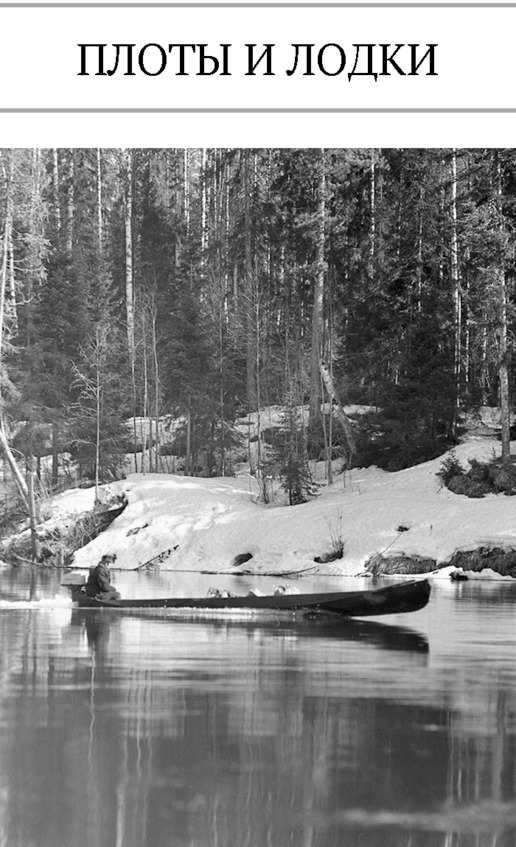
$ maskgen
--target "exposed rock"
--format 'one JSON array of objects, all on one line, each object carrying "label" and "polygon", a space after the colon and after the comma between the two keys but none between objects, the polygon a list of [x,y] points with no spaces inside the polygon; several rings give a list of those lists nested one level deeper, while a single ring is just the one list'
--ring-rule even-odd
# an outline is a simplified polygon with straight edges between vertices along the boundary
[{"label": "exposed rock", "polygon": [[240,566],[248,561],[254,557],[251,553],[245,553],[236,555],[231,563],[231,567]]},{"label": "exposed rock", "polygon": [[459,571],[455,571],[450,574],[450,577],[451,581],[459,582],[460,581],[467,581],[468,579],[467,575]]}]

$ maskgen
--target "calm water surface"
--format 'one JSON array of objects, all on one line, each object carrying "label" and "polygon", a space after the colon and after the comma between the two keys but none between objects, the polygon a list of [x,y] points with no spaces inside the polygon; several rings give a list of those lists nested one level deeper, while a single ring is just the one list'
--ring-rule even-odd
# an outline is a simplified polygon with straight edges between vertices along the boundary
[{"label": "calm water surface", "polygon": [[[5,571],[0,574],[0,847],[392,847],[516,847],[516,584],[435,582],[430,605],[420,612],[335,626],[298,627],[274,619],[196,622],[146,614],[74,609],[59,590],[59,574],[48,574],[31,586],[29,573]],[[116,583],[125,596],[183,595],[202,592],[223,578],[185,574],[116,574]],[[358,579],[303,581],[305,589],[355,589],[364,584]],[[227,586],[236,592],[272,586],[265,580],[228,579]]]}]

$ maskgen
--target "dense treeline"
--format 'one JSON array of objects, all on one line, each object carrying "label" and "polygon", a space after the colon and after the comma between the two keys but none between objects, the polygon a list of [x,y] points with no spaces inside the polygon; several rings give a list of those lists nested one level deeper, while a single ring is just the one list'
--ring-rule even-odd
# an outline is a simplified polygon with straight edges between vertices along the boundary
[{"label": "dense treeline", "polygon": [[[173,149],[5,149],[0,152],[0,339],[1,443],[25,499],[30,500],[24,469],[35,470],[42,455],[53,455],[53,482],[57,481],[59,455],[68,450],[84,476],[99,481],[118,474],[125,453],[134,451],[133,467],[140,469],[144,449],[152,470],[161,470],[163,454],[172,449],[182,457],[186,473],[228,474],[234,418],[275,403],[286,407],[287,433],[300,403],[310,406],[309,423],[302,440],[282,438],[308,456],[331,455],[332,445],[340,445],[348,461],[396,469],[438,454],[457,437],[464,412],[482,404],[499,405],[508,424],[512,350],[516,168],[513,150]],[[365,404],[372,409],[348,432],[321,401],[333,399],[333,404]],[[168,415],[185,422],[172,445],[164,445],[159,421]],[[135,421],[143,417],[148,421],[144,442]],[[504,451],[508,450],[508,426],[504,430]],[[123,422],[134,420],[132,434]]]}]

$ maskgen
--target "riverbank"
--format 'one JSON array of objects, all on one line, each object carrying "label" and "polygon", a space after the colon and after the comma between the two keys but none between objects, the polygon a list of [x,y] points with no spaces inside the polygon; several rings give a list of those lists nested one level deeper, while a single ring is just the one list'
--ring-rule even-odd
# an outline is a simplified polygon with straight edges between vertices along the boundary
[{"label": "riverbank", "polygon": [[[127,506],[106,530],[75,553],[73,567],[87,568],[105,553],[116,553],[116,568],[127,570],[153,566],[168,571],[179,570],[252,573],[356,575],[368,573],[423,573],[451,566],[475,573],[516,575],[516,532],[513,498],[500,494],[473,500],[445,489],[437,474],[446,456],[442,457],[393,474],[375,468],[355,469],[328,486],[323,479],[323,466],[316,468],[320,495],[309,502],[295,507],[260,502],[256,479],[245,474],[235,478],[206,479],[160,474],[135,474],[109,486],[112,496],[127,498]],[[54,526],[93,506],[93,489],[62,493],[52,504]],[[485,462],[500,453],[500,443],[494,438],[471,438],[453,451],[465,466],[470,458]]]}]

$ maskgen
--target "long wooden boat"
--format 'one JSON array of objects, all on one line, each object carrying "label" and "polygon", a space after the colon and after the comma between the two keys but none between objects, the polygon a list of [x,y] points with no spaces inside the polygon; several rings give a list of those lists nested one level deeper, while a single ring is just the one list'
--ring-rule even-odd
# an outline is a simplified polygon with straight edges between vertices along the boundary
[{"label": "long wooden boat", "polygon": [[401,582],[371,590],[338,592],[260,595],[252,594],[241,596],[216,596],[124,599],[107,601],[89,597],[85,594],[81,586],[67,584],[75,604],[81,608],[142,609],[146,608],[165,609],[194,609],[206,611],[225,611],[229,612],[238,610],[261,611],[261,610],[294,612],[300,610],[304,612],[329,612],[344,616],[372,616],[410,612],[420,610],[427,604],[431,589],[428,580],[421,579]]}]

